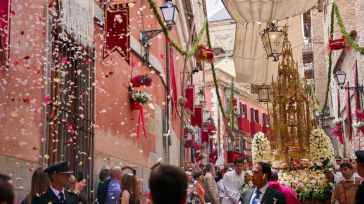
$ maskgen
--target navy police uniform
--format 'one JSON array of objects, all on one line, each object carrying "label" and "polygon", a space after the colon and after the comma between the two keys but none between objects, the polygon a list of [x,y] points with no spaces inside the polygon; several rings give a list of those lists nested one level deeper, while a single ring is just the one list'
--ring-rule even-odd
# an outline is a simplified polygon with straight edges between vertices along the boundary
[{"label": "navy police uniform", "polygon": [[[78,204],[78,198],[76,194],[72,192],[64,190],[63,192],[59,192],[57,196],[50,186],[47,191],[40,196],[39,197],[35,197],[32,199],[32,203],[41,204],[50,204],[48,203],[57,204]],[[53,174],[57,173],[62,174],[71,174],[74,172],[69,169],[68,161],[64,161],[52,165],[45,169],[44,172],[49,173],[47,174],[51,177]]]}]

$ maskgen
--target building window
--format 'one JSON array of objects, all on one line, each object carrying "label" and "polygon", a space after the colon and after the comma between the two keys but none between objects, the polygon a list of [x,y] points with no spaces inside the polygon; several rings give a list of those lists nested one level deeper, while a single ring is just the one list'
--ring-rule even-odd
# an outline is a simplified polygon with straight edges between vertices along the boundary
[{"label": "building window", "polygon": [[247,115],[247,105],[245,104],[240,103],[240,107],[239,105],[240,109],[240,116],[244,118],[245,118],[249,117]]},{"label": "building window", "polygon": [[267,126],[267,121],[268,117],[267,119],[267,115],[268,114],[264,113],[262,115],[263,122],[263,126]]}]

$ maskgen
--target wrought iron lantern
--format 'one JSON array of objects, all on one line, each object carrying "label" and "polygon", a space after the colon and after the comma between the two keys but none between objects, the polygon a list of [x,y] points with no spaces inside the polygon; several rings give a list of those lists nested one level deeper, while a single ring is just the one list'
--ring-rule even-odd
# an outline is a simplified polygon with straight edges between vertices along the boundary
[{"label": "wrought iron lantern", "polygon": [[344,86],[346,79],[346,73],[342,71],[337,71],[334,76],[337,84],[338,85],[342,87]]},{"label": "wrought iron lantern", "polygon": [[266,85],[263,85],[259,87],[258,90],[258,98],[259,102],[269,102],[270,100],[270,93],[271,91],[270,86]]},{"label": "wrought iron lantern", "polygon": [[267,54],[267,58],[272,57],[274,61],[278,61],[279,60],[279,56],[282,54],[283,44],[285,33],[284,29],[282,27],[278,27],[273,23],[267,23],[267,28],[260,32],[260,36],[262,40],[264,48]]},{"label": "wrought iron lantern", "polygon": [[179,11],[177,7],[172,1],[173,0],[167,0],[160,8],[162,12],[164,19],[164,20],[168,26],[171,26],[176,24],[178,16]]}]

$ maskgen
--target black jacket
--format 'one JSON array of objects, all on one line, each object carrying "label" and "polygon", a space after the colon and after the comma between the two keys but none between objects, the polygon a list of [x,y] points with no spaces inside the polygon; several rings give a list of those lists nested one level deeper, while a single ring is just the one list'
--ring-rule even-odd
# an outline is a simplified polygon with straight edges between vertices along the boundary
[{"label": "black jacket", "polygon": [[[53,204],[62,204],[56,195],[55,195],[51,189],[52,188],[48,188],[47,192],[43,194],[39,197],[35,197],[32,199],[32,203],[37,204],[47,204],[50,202]],[[78,204],[79,201],[78,200],[77,195],[71,192],[67,191],[65,191],[65,201],[63,204]]]},{"label": "black jacket", "polygon": [[355,198],[355,204],[363,204],[364,202],[364,183],[363,181],[357,190]]},{"label": "black jacket", "polygon": [[[276,204],[286,204],[286,199],[284,194],[271,188],[270,189],[269,185],[266,191],[263,196],[262,201],[261,199],[261,204],[271,204],[275,203]],[[255,188],[247,191],[243,194],[242,200],[241,204],[249,204],[252,196],[254,195],[254,192]]]},{"label": "black jacket", "polygon": [[110,185],[111,178],[108,178],[107,180],[103,182],[99,182],[97,192],[97,198],[98,204],[104,204],[106,200],[107,196],[108,189],[109,183]]}]

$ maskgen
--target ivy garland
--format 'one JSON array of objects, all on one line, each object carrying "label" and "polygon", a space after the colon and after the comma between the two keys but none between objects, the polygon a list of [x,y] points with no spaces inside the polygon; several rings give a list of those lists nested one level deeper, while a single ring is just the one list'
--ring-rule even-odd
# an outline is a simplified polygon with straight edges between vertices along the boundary
[{"label": "ivy garland", "polygon": [[[223,118],[226,118],[226,114],[223,107],[221,97],[219,91],[217,80],[214,64],[212,61],[211,66],[211,67],[214,83],[215,85],[215,89],[221,111]],[[209,31],[209,25],[207,21],[206,31],[208,46],[209,49],[212,49],[211,41]]]},{"label": "ivy garland", "polygon": [[[356,42],[351,38],[344,25],[343,20],[340,14],[338,7],[334,2],[332,5],[331,17],[330,28],[330,39],[333,39],[334,19],[335,15],[336,16],[338,24],[340,28],[341,32],[344,36],[346,40],[353,49],[358,52],[362,55],[364,55],[364,47],[360,47],[357,42]],[[332,64],[332,51],[330,51],[329,56],[329,62],[328,78],[326,92],[325,101],[324,105],[321,110],[321,112],[325,109],[327,105],[328,99],[329,88],[331,80]]]},{"label": "ivy garland", "polygon": [[[362,55],[364,55],[364,47],[360,47],[350,36],[345,27],[341,16],[339,12],[339,10],[336,4],[334,2],[333,5],[333,10],[335,13],[338,23],[339,26],[342,33],[345,37],[346,41],[350,44],[351,47]],[[333,16],[332,17],[333,19]]]},{"label": "ivy garland", "polygon": [[148,0],[151,8],[159,23],[162,28],[162,30],[164,34],[169,41],[170,44],[182,55],[190,57],[194,55],[197,49],[203,35],[206,29],[207,23],[207,19],[204,20],[203,26],[200,31],[199,34],[192,47],[191,50],[188,51],[184,50],[181,48],[170,38],[168,29],[162,20],[162,19],[159,13],[158,12],[156,4],[153,0]]},{"label": "ivy garland", "polygon": [[[332,50],[330,50],[329,53],[329,57],[328,61],[329,65],[328,74],[328,78],[326,90],[325,102],[322,108],[321,112],[323,112],[327,105],[328,100],[328,96],[331,79],[332,65]],[[332,8],[331,14],[330,31],[330,39],[333,39],[333,35],[334,17],[334,5]]]}]

